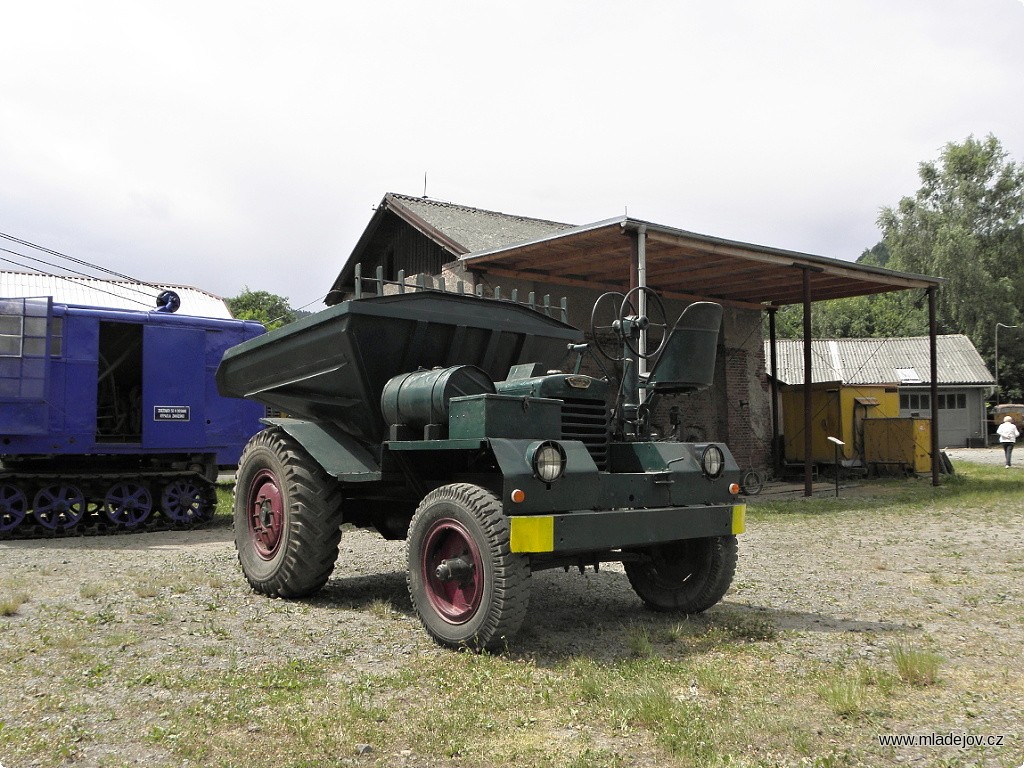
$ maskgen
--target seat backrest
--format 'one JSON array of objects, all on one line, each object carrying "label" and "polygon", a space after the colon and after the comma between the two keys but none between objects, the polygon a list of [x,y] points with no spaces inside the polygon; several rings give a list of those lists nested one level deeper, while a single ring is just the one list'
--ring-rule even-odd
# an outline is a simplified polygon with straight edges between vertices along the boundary
[{"label": "seat backrest", "polygon": [[689,392],[710,386],[714,377],[718,338],[723,312],[722,305],[710,302],[695,302],[687,307],[680,315],[671,331],[659,358],[648,376],[645,386],[649,391],[666,394]]}]

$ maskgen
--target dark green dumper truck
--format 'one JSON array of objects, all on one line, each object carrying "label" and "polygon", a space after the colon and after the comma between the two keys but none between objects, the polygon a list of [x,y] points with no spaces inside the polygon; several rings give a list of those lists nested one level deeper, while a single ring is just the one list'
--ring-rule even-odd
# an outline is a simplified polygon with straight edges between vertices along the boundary
[{"label": "dark green dumper truck", "polygon": [[289,416],[265,419],[266,428],[249,441],[237,471],[234,515],[236,547],[244,574],[257,593],[292,598],[310,595],[326,584],[337,559],[342,523],[375,529],[388,539],[407,539],[409,592],[424,627],[439,642],[452,647],[497,648],[515,634],[527,612],[532,571],[620,562],[639,597],[654,609],[698,613],[720,601],[732,582],[746,506],[738,502],[739,470],[725,444],[685,443],[650,434],[646,416],[660,394],[688,392],[711,384],[722,308],[708,303],[692,304],[670,328],[666,323],[648,375],[638,373],[642,332],[655,332],[647,317],[632,307],[639,294],[607,295],[608,324],[592,319],[591,329],[621,345],[621,381],[553,369],[586,351],[581,331],[519,303],[432,290],[352,299],[228,350],[216,375],[220,394],[255,399]]}]

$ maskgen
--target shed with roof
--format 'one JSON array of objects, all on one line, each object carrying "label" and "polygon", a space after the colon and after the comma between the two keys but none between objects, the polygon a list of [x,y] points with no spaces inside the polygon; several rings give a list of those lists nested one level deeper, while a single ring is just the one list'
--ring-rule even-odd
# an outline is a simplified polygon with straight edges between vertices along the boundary
[{"label": "shed with roof", "polygon": [[[853,389],[874,386],[888,387],[898,393],[899,417],[929,417],[932,409],[929,346],[929,337],[814,339],[811,345],[812,385]],[[943,447],[984,446],[987,434],[986,399],[994,393],[995,380],[981,356],[968,337],[961,334],[936,336],[937,358],[936,407],[940,415],[938,421],[938,442]],[[803,358],[805,343],[801,340],[778,340],[776,377],[783,387],[802,387],[804,380]],[[768,355],[768,341],[764,348]]]}]

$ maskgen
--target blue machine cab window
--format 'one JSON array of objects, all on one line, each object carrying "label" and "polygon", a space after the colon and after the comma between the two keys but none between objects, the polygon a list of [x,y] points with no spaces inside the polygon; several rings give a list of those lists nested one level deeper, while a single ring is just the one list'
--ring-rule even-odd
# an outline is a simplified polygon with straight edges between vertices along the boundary
[{"label": "blue machine cab window", "polygon": [[[0,314],[0,357],[20,357],[22,353],[23,318],[21,315]],[[0,307],[0,312],[4,311],[5,307]]]}]

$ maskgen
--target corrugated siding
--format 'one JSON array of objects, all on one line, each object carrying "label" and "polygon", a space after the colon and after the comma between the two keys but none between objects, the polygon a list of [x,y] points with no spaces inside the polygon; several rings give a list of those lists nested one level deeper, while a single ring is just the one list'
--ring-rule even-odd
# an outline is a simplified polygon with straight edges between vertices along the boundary
[{"label": "corrugated siding", "polygon": [[[914,368],[923,383],[930,383],[929,337],[901,337],[900,338],[828,339],[812,340],[812,382],[839,381],[849,384],[876,384],[901,383],[899,369]],[[993,385],[994,380],[985,363],[967,336],[956,334],[938,336],[936,340],[938,384],[960,384]],[[778,340],[778,380],[788,384],[803,383],[803,340]],[[765,342],[766,361],[770,353],[769,344]]]},{"label": "corrugated siding", "polygon": [[78,277],[62,277],[49,275],[0,271],[0,297],[17,298],[52,296],[57,303],[125,310],[144,311],[156,309],[156,297],[164,290],[173,290],[180,296],[182,304],[177,314],[216,318],[231,318],[231,314],[222,298],[190,287],[167,285],[153,286],[121,281],[108,281]]}]

